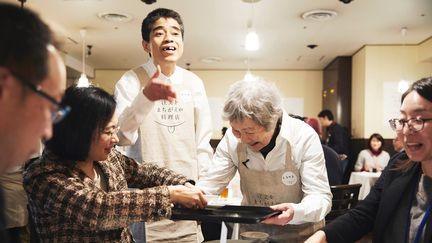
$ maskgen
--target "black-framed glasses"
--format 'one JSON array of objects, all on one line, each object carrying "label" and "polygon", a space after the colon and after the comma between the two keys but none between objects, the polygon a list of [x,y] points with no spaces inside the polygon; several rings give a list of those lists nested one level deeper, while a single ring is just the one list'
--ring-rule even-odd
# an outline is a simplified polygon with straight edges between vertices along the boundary
[{"label": "black-framed glasses", "polygon": [[55,124],[59,122],[64,119],[65,116],[71,111],[71,107],[69,106],[63,106],[53,97],[42,90],[42,88],[31,83],[26,81],[18,75],[14,73],[10,72],[21,84],[49,102],[55,107],[55,110],[52,112],[51,117],[53,124]]},{"label": "black-framed glasses", "polygon": [[402,131],[406,123],[407,125],[409,126],[407,127],[413,131],[421,131],[424,127],[424,123],[427,122],[432,121],[432,118],[413,118],[409,119],[390,119],[389,122],[390,126],[394,131],[398,132]]}]

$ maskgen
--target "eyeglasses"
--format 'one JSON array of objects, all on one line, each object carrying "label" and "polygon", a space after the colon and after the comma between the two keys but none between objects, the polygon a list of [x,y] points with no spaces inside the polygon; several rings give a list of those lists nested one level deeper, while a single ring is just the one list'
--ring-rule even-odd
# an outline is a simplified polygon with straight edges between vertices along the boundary
[{"label": "eyeglasses", "polygon": [[420,131],[424,128],[424,123],[427,122],[432,121],[432,117],[431,119],[415,118],[412,118],[407,120],[405,119],[393,119],[389,120],[390,127],[395,131],[399,132],[402,131],[406,123],[407,125],[408,123],[408,128],[415,132]]},{"label": "eyeglasses", "polygon": [[111,138],[119,132],[120,127],[118,126],[115,127],[110,129],[111,130],[103,131],[102,133],[107,135],[111,137]]},{"label": "eyeglasses", "polygon": [[52,104],[55,108],[56,109],[52,112],[51,117],[53,124],[59,123],[71,110],[71,107],[67,106],[63,106],[53,97],[42,90],[42,88],[24,80],[24,79],[20,78],[20,76],[16,74],[11,72],[11,73],[19,82],[32,91]]}]

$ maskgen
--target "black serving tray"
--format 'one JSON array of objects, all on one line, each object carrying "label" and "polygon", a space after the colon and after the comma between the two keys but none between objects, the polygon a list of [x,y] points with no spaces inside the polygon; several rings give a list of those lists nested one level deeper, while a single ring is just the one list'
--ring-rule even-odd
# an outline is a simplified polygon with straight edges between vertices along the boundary
[{"label": "black serving tray", "polygon": [[277,215],[281,213],[281,211],[273,211],[268,207],[246,206],[235,206],[228,205],[224,206],[208,206],[203,209],[193,209],[185,208],[178,206],[174,206],[172,209],[172,214],[171,219],[176,220],[195,220],[199,221],[222,222],[220,221],[237,223],[254,224],[258,223],[267,218]]}]

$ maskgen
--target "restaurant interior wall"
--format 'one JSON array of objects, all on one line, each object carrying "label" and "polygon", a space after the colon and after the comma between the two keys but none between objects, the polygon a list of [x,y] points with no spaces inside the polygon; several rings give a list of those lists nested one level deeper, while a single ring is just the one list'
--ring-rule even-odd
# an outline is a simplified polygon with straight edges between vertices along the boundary
[{"label": "restaurant interior wall", "polygon": [[353,95],[352,119],[359,119],[354,113],[361,112],[364,105],[364,119],[359,121],[357,120],[352,122],[352,134],[354,138],[367,138],[373,133],[378,132],[385,138],[392,138],[396,135],[389,127],[385,117],[386,111],[384,105],[384,86],[387,83],[396,83],[402,79],[408,80],[412,82],[421,78],[432,75],[432,62],[420,61],[418,57],[419,45],[413,45],[411,46],[365,46],[362,51],[357,52],[354,57],[353,66],[353,87],[352,91]]}]

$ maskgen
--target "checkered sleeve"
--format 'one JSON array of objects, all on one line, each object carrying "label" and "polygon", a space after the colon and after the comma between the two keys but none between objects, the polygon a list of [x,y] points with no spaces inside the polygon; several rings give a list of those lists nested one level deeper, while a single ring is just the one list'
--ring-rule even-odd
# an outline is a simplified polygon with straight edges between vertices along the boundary
[{"label": "checkered sleeve", "polygon": [[182,185],[191,180],[183,176],[178,174],[171,170],[151,163],[138,163],[134,160],[120,153],[121,152],[116,152],[115,155],[117,157],[116,161],[117,160],[122,162],[122,166],[125,170],[126,181],[128,182],[128,186],[134,188],[144,188],[157,186],[164,185]]},{"label": "checkered sleeve", "polygon": [[106,192],[95,187],[91,188],[72,178],[67,178],[62,175],[56,174],[50,174],[45,176],[41,176],[33,181],[33,183],[27,187],[31,188],[29,196],[31,201],[35,202],[37,208],[42,208],[44,212],[49,212],[52,218],[64,219],[73,222],[77,225],[85,226],[90,230],[104,230],[115,229],[126,227],[129,223],[141,221],[156,220],[169,217],[171,212],[170,207],[169,191],[166,186],[154,187],[136,191],[122,191]]}]

